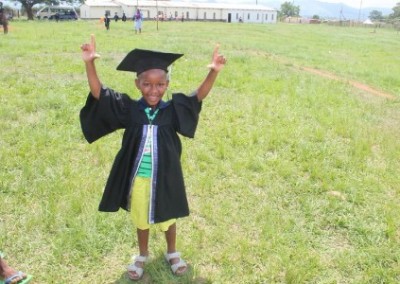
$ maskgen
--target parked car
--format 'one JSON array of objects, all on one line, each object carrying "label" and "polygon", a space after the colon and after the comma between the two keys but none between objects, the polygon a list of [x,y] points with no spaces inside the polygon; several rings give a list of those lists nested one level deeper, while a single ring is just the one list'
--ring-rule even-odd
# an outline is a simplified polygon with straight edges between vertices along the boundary
[{"label": "parked car", "polygon": [[49,19],[50,20],[77,20],[78,18],[75,12],[71,11],[67,12],[64,12],[56,13],[50,16]]},{"label": "parked car", "polygon": [[36,17],[39,19],[43,19],[43,20],[47,19],[56,20],[75,20],[79,17],[73,6],[57,6],[47,5],[43,7],[36,13]]}]

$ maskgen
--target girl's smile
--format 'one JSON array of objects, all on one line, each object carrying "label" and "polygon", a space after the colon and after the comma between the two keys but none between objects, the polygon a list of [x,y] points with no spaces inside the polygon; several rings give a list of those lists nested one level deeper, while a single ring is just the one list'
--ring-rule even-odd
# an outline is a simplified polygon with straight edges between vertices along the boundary
[{"label": "girl's smile", "polygon": [[149,106],[156,106],[160,101],[164,95],[168,87],[169,82],[167,78],[167,74],[164,70],[158,69],[151,69],[144,72],[140,73],[135,81],[136,86],[141,92],[144,99]]}]

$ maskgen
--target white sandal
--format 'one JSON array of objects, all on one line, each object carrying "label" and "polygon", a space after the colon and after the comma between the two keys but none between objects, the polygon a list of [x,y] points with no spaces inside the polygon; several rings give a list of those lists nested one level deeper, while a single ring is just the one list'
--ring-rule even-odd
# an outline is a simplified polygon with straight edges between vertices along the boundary
[{"label": "white sandal", "polygon": [[[185,274],[187,270],[187,265],[185,261],[180,257],[180,253],[179,252],[175,252],[173,253],[167,253],[165,254],[165,258],[168,263],[171,267],[173,274],[179,276]],[[179,262],[176,263],[171,265],[170,260],[178,258],[179,258]],[[177,272],[179,268],[186,268],[181,272],[177,273]]]},{"label": "white sandal", "polygon": [[[132,257],[133,261],[133,263],[127,266],[128,275],[129,279],[136,281],[141,279],[144,271],[142,267],[140,267],[136,266],[136,262],[142,262],[143,264],[148,261],[148,256],[142,256],[138,255],[140,256],[134,256]],[[131,277],[131,274],[128,272],[132,272],[137,274],[137,277]]]}]

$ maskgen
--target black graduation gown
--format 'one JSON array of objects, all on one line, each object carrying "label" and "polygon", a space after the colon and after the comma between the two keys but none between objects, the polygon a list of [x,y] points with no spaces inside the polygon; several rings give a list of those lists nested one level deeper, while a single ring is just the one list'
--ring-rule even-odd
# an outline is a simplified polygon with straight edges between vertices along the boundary
[{"label": "black graduation gown", "polygon": [[[128,199],[134,175],[133,168],[139,149],[145,127],[149,123],[144,110],[147,106],[143,99],[134,100],[125,94],[119,93],[111,89],[103,87],[98,101],[90,93],[85,104],[80,113],[81,127],[86,140],[90,143],[118,129],[125,129],[120,150],[116,156],[99,206],[99,211],[114,212],[122,208],[128,211],[130,206]],[[166,102],[160,102],[159,111],[152,124],[158,127],[156,138],[158,150],[157,155],[157,171],[154,206],[154,224],[174,218],[189,216],[189,211],[180,159],[182,148],[178,133],[186,137],[193,138],[197,127],[201,105],[196,96],[189,96],[179,93],[172,95],[172,99]]]}]

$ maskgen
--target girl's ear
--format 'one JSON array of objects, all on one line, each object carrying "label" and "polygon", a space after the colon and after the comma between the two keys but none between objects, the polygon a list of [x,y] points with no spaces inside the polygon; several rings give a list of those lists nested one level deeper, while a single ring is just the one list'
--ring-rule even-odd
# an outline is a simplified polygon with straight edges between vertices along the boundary
[{"label": "girl's ear", "polygon": [[140,83],[138,78],[135,79],[135,84],[138,89],[140,90]]}]

